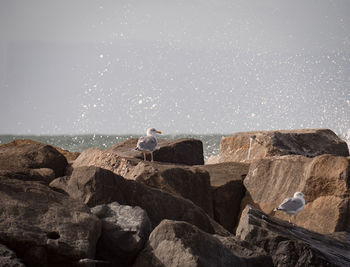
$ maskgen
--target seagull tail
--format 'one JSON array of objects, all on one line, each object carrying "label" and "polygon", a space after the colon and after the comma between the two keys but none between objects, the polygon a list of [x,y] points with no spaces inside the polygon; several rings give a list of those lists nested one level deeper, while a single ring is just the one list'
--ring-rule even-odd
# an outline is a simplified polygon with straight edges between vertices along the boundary
[{"label": "seagull tail", "polygon": [[133,149],[139,151],[139,148],[137,147]]}]

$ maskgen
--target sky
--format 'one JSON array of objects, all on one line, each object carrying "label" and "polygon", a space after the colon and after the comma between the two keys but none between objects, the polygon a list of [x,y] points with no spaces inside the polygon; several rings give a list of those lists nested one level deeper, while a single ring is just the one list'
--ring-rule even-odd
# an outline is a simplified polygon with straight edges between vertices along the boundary
[{"label": "sky", "polygon": [[205,134],[228,134],[240,131],[311,128],[330,128],[339,134],[350,136],[350,1],[316,1],[206,0],[181,0],[177,1],[159,0],[100,1],[96,0],[55,1],[51,0],[0,0],[0,134],[140,134],[150,127],[155,127],[169,134],[182,133]]}]

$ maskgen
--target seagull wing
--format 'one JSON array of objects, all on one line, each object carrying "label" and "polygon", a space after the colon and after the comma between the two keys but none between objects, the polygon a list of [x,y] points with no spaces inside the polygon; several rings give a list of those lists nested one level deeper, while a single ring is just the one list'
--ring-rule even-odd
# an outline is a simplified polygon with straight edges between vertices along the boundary
[{"label": "seagull wing", "polygon": [[157,139],[153,136],[142,136],[144,137],[140,137],[137,144],[137,149],[141,150],[142,151],[154,151],[156,149],[157,145]]},{"label": "seagull wing", "polygon": [[280,205],[277,209],[292,213],[300,211],[304,206],[302,199],[298,198],[286,198]]}]

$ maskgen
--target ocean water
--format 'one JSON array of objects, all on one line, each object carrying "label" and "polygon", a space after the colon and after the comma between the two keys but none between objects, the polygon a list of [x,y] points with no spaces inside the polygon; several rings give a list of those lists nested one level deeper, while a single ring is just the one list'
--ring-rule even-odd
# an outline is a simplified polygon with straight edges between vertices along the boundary
[{"label": "ocean water", "polygon": [[[94,147],[102,149],[106,149],[112,146],[117,143],[121,142],[129,138],[137,138],[141,135],[0,135],[0,144],[5,144],[17,139],[30,139],[65,149],[72,152],[81,152],[86,149]],[[197,135],[183,134],[181,135],[162,135],[161,138],[168,139],[193,138],[201,140],[203,144],[204,156],[207,160],[210,156],[218,154],[219,151],[221,138],[226,135]],[[350,136],[339,136],[347,143],[350,150]]]},{"label": "ocean water", "polygon": [[[137,138],[141,135],[0,135],[0,144],[8,143],[14,140],[19,139],[29,139],[62,148],[72,152],[80,152],[86,149],[94,147],[96,148],[105,149],[110,147],[117,143],[121,142],[129,138]],[[191,138],[199,139],[203,142],[203,146],[204,154],[205,159],[209,158],[210,156],[219,153],[220,141],[223,135],[165,135],[160,138],[168,139]]]}]

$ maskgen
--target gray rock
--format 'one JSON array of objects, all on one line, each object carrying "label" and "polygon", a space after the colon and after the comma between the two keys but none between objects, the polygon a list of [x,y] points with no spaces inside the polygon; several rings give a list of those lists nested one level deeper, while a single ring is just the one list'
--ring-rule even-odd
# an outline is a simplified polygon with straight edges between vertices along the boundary
[{"label": "gray rock", "polygon": [[113,202],[107,205],[100,205],[91,209],[92,213],[102,220],[102,232],[97,245],[96,258],[99,260],[103,260],[109,262],[116,266],[123,264],[131,264],[144,246],[152,229],[151,227],[151,223],[146,212],[139,207],[133,207],[124,205],[120,205],[116,202]]},{"label": "gray rock", "polygon": [[77,201],[61,193],[56,192],[39,182],[27,181],[23,181],[2,176],[0,179],[0,200],[2,204],[0,207],[0,239],[3,244],[14,250],[27,266],[69,266],[83,258],[94,258],[95,254],[95,247],[100,234],[101,223],[97,217],[91,214],[90,209],[80,201]]},{"label": "gray rock", "polygon": [[347,241],[341,241],[329,235],[323,235],[295,226],[276,218],[271,217],[256,209],[248,205],[243,212],[237,230],[236,235],[242,239],[248,242],[264,249],[271,255],[275,266],[340,266],[350,266],[350,243]]},{"label": "gray rock", "polygon": [[[218,267],[241,266],[263,266],[267,267],[272,265],[271,257],[252,252],[249,257],[246,249],[240,247],[240,243],[236,243],[236,246],[227,247],[220,239],[214,236],[204,232],[192,225],[185,222],[163,220],[152,232],[146,247],[139,255],[133,267],[142,267],[151,266],[156,267],[165,266],[170,267],[174,266],[193,267],[199,266],[204,267],[210,267],[214,266]],[[231,240],[226,239],[226,243],[235,243],[236,239],[231,237]],[[240,254],[243,250],[245,255]]]}]

